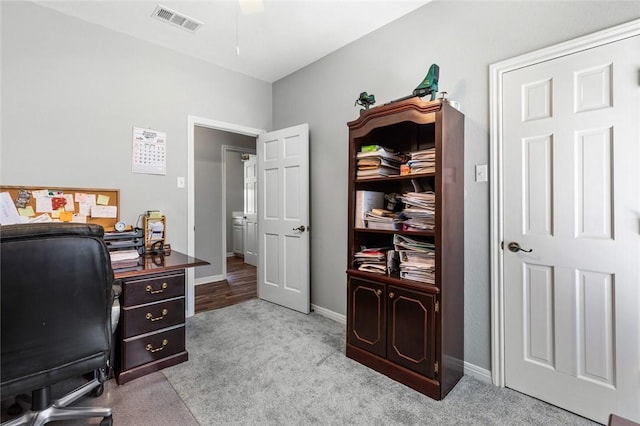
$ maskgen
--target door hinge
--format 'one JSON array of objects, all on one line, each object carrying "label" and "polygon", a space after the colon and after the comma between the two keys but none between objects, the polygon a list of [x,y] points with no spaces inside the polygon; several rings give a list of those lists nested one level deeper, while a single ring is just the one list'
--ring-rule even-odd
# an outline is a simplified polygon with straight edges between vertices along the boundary
[{"label": "door hinge", "polygon": [[439,301],[436,301],[435,304],[435,312],[438,313],[439,311]]},{"label": "door hinge", "polygon": [[434,364],[434,373],[437,374],[439,373],[439,363],[436,361]]},{"label": "door hinge", "polygon": [[500,245],[502,250],[504,250],[504,240],[503,242],[502,240]]}]

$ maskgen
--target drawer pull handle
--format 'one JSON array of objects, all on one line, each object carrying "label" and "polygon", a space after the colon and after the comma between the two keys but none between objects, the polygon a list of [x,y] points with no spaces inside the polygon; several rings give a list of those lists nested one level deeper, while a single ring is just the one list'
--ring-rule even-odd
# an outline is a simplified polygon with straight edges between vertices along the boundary
[{"label": "drawer pull handle", "polygon": [[164,339],[162,342],[162,346],[154,349],[152,345],[151,344],[147,344],[146,346],[146,350],[152,353],[154,353],[163,350],[165,346],[169,343],[167,339]]},{"label": "drawer pull handle", "polygon": [[168,309],[163,309],[162,311],[162,315],[157,317],[153,317],[153,314],[149,312],[145,315],[146,319],[151,321],[152,322],[159,320],[162,320],[168,313]]},{"label": "drawer pull handle", "polygon": [[147,285],[145,290],[151,294],[153,294],[162,293],[168,286],[168,285],[165,281],[162,285],[160,290],[153,290],[152,286],[151,285]]}]

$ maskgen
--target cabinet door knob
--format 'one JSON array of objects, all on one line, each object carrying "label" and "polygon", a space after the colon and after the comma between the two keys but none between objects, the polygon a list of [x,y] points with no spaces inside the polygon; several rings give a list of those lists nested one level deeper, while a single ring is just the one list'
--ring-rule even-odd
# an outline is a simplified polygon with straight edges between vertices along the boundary
[{"label": "cabinet door knob", "polygon": [[393,299],[395,297],[395,293],[391,292],[389,294],[389,298]]},{"label": "cabinet door knob", "polygon": [[376,293],[379,297],[382,293],[382,290],[378,289],[377,291],[376,289]]}]

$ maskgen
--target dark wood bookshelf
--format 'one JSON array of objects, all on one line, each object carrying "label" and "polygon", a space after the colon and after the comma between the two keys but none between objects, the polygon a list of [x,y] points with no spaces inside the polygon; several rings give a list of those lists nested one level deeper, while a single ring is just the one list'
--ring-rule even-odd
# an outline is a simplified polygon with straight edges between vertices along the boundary
[{"label": "dark wood bookshelf", "polygon": [[[435,399],[443,399],[463,375],[464,357],[464,115],[444,101],[425,102],[418,97],[366,110],[355,120],[348,123],[349,133],[348,265],[353,265],[354,255],[364,247],[393,247],[393,235],[398,234],[420,241],[429,242],[435,245],[435,279],[433,284],[359,270],[351,266],[347,270],[347,356]],[[435,191],[435,226],[434,230],[412,231],[360,228],[355,227],[356,192],[360,190],[394,193],[417,192],[416,187]],[[431,148],[435,149],[435,172],[420,173],[357,179],[357,154],[363,145],[381,145],[401,154]]]}]

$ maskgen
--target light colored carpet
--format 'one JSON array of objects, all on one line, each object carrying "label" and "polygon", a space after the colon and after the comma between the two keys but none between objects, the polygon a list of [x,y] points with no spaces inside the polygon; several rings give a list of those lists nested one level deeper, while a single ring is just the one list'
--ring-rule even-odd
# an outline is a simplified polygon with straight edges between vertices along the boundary
[{"label": "light colored carpet", "polygon": [[443,401],[435,401],[345,357],[345,331],[343,325],[316,314],[305,315],[259,300],[252,300],[241,304],[199,314],[187,320],[187,343],[189,362],[164,369],[163,373],[199,423],[203,425],[416,425],[591,425],[595,423],[514,391],[493,386],[465,376]]}]

